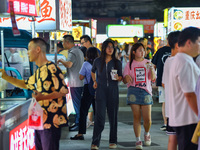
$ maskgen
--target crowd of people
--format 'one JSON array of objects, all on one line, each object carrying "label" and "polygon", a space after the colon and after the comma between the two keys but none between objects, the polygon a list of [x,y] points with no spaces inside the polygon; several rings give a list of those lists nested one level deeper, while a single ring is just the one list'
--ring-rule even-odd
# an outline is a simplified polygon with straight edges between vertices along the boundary
[{"label": "crowd of people", "polygon": [[[151,137],[150,133],[151,123],[151,106],[153,105],[152,90],[152,83],[156,82],[159,93],[159,102],[162,103],[162,111],[164,124],[161,128],[169,135],[168,150],[178,150],[199,149],[197,145],[193,144],[191,140],[200,117],[200,110],[198,111],[200,107],[199,80],[200,70],[194,60],[200,53],[200,29],[193,27],[189,27],[181,31],[170,32],[167,39],[169,43],[157,51],[152,58],[153,52],[147,39],[134,37],[134,44],[123,44],[123,52],[118,46],[118,42],[110,39],[105,40],[102,45],[101,50],[93,46],[91,38],[87,35],[83,35],[80,39],[81,48],[75,45],[74,39],[72,35],[65,35],[62,42],[57,44],[59,54],[63,54],[67,60],[60,59],[56,62],[63,64],[66,68],[67,72],[64,76],[58,66],[54,63],[46,59],[46,52],[48,48],[47,44],[42,38],[33,38],[28,45],[28,54],[30,62],[34,62],[39,67],[32,76],[25,80],[21,80],[11,77],[6,74],[5,70],[1,69],[3,79],[18,87],[33,90],[32,96],[37,100],[43,109],[44,113],[44,130],[36,130],[35,135],[35,142],[36,150],[59,150],[59,142],[61,135],[61,126],[67,126],[68,122],[66,106],[66,95],[70,87],[73,105],[76,113],[75,122],[69,128],[70,131],[78,131],[78,133],[69,139],[74,140],[84,140],[84,133],[86,135],[88,110],[92,107],[94,114],[94,126],[91,147],[91,149],[96,150],[100,148],[101,134],[104,129],[106,112],[108,116],[110,128],[109,139],[109,148],[113,149],[117,148],[117,137],[119,98],[119,88],[118,86],[120,81],[127,85],[127,105],[130,105],[133,116],[133,128],[136,140],[136,149],[143,149],[143,144],[147,146],[151,146]],[[144,144],[141,140],[141,118],[143,118],[144,136]],[[63,79],[68,78],[68,87]]]}]

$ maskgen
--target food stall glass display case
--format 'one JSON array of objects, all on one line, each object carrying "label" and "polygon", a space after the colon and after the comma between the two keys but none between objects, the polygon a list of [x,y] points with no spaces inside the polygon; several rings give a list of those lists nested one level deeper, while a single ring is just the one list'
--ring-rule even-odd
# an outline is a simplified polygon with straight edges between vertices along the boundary
[{"label": "food stall glass display case", "polygon": [[[23,30],[19,30],[20,34],[20,36],[14,36],[12,32],[12,28],[8,27],[0,27],[1,34],[0,43],[1,52],[2,60],[2,66],[4,67],[8,75],[15,77],[19,79],[25,79],[29,77],[33,72],[33,64],[29,62],[27,52],[28,48],[28,44],[32,37],[31,35],[32,34],[27,31]],[[29,91],[25,89],[20,89],[8,84],[7,88],[3,91],[1,92],[0,107],[1,112],[0,113],[1,122],[0,133],[0,149],[2,150],[6,149],[5,150],[9,149],[9,133],[19,125],[23,122],[24,122],[27,117],[27,111],[31,100],[27,100],[31,97],[31,91]],[[2,117],[4,122],[2,125]]]}]

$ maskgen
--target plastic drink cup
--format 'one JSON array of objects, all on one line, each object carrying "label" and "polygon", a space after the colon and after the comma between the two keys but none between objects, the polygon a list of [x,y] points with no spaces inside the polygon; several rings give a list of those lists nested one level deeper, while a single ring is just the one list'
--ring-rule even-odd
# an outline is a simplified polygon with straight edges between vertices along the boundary
[{"label": "plastic drink cup", "polygon": [[117,80],[116,76],[117,72],[117,70],[116,69],[112,69],[111,72],[111,76],[112,80]]},{"label": "plastic drink cup", "polygon": [[146,63],[145,65],[147,69],[151,69],[149,68],[153,67],[151,63]]}]

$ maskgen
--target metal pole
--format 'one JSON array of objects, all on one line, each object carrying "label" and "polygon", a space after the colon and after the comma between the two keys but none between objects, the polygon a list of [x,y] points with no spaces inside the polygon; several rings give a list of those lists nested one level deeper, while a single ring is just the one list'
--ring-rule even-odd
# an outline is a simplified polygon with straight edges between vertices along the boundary
[{"label": "metal pole", "polygon": [[[2,66],[3,70],[5,67],[5,63],[4,50],[4,33],[2,29],[1,31],[1,46],[2,60]],[[1,95],[2,100],[5,96],[5,91],[2,91],[1,94]]]},{"label": "metal pole", "polygon": [[4,33],[2,29],[1,31],[1,45],[2,59],[2,67],[4,70],[5,66],[5,62],[4,49]]},{"label": "metal pole", "polygon": [[57,31],[55,31],[54,34],[54,48],[55,60],[55,64],[57,64]]},{"label": "metal pole", "polygon": [[36,37],[35,36],[35,17],[32,17],[32,38]]}]

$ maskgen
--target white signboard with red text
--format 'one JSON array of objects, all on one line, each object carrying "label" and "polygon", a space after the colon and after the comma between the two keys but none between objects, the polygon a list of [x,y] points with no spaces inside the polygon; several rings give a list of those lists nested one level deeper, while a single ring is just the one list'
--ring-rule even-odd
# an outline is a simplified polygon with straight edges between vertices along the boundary
[{"label": "white signboard with red text", "polygon": [[91,37],[94,38],[96,38],[97,32],[97,20],[91,19],[91,25],[92,23],[91,27],[92,33]]},{"label": "white signboard with red text", "polygon": [[[56,1],[54,0],[40,0],[41,13],[41,17],[36,17],[35,20],[35,30],[38,31],[61,30],[67,31],[71,31],[72,29],[72,17],[71,4],[71,0],[59,0],[59,18],[56,18]],[[31,30],[31,22],[33,20],[29,17],[16,17],[17,25],[19,29]],[[11,22],[9,17],[2,17],[4,18],[0,18],[0,26],[5,27],[11,27]],[[56,26],[56,22],[59,21],[59,26]]]},{"label": "white signboard with red text", "polygon": [[9,136],[9,141],[10,145],[9,146],[9,150],[35,150],[35,146],[34,137],[35,136],[34,131],[33,129],[29,129],[27,125],[28,120],[27,120],[12,130],[10,131]]},{"label": "white signboard with red text", "polygon": [[166,28],[164,27],[164,23],[163,22],[159,22],[155,24],[154,27],[154,37],[165,37],[166,35]]},{"label": "white signboard with red text", "polygon": [[73,31],[72,30],[72,6],[71,8],[72,3],[71,0],[59,0],[59,24],[60,28],[59,30]]},{"label": "white signboard with red text", "polygon": [[168,33],[172,31],[181,30],[182,30],[187,27],[191,26],[198,27],[199,29],[200,25],[200,7],[172,7],[168,12]]}]

